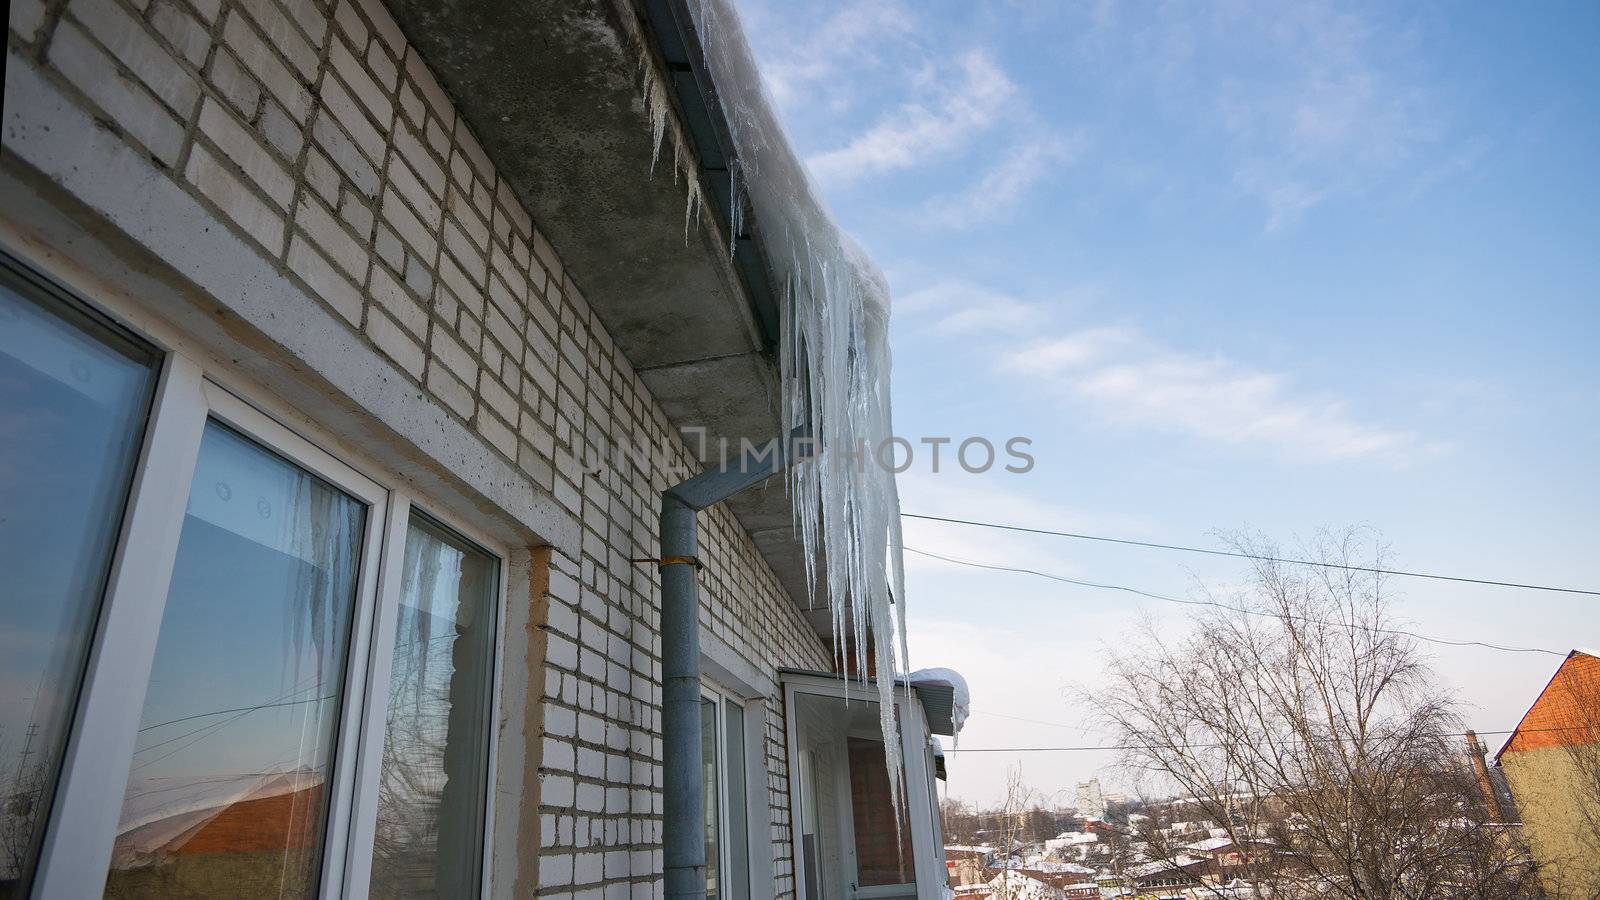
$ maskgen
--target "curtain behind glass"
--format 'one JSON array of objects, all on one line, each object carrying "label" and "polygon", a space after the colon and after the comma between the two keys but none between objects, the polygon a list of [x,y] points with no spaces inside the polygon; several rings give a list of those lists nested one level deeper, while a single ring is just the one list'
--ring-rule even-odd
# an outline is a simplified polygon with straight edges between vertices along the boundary
[{"label": "curtain behind glass", "polygon": [[390,685],[369,895],[376,898],[468,898],[480,894],[485,819],[497,599],[496,559],[422,517],[413,517],[407,538]]},{"label": "curtain behind glass", "polygon": [[109,570],[156,377],[155,355],[61,303],[31,301],[7,271],[0,285],[0,900],[27,896],[71,718]]}]

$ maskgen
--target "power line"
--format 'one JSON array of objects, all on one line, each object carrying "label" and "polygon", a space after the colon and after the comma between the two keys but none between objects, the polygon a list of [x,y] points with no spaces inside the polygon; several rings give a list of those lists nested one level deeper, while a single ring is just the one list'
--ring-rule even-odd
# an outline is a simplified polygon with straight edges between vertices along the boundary
[{"label": "power line", "polygon": [[[1353,629],[1358,626],[1291,615],[1279,615],[1213,601],[1178,598],[1120,585],[1076,579],[1031,569],[976,562],[922,550],[908,546],[902,546],[908,552],[956,564],[989,570],[1026,574],[1083,587],[1119,591],[1162,601],[1185,605],[1211,607],[1244,614],[1274,618],[1287,618],[1311,624]],[[1540,653],[1565,658],[1566,653],[1543,648],[1514,647],[1473,640],[1457,640],[1430,636],[1402,629],[1374,627],[1373,631],[1410,637],[1432,643],[1455,646],[1475,646],[1503,652],[1522,653]]]},{"label": "power line", "polygon": [[[1042,747],[990,747],[978,748],[956,747],[949,749],[946,753],[1057,752],[1122,751],[1151,749],[1153,745],[1125,745],[1046,746]],[[1234,745],[1225,743],[1184,743],[1163,745],[1161,749],[1219,749]],[[1591,726],[1553,726],[1544,728],[1529,728],[1519,729],[1523,733],[1578,730],[1588,730]],[[1275,744],[1290,743],[1323,743],[1340,741],[1344,738],[1329,737],[1313,739],[1293,739],[1286,741],[1268,741]],[[1514,730],[1474,731],[1469,733],[1479,737],[1489,735],[1510,735]],[[1439,738],[1463,738],[1470,732],[1453,732],[1432,735]]]},{"label": "power line", "polygon": [[1600,590],[1591,590],[1408,571],[1251,554],[1247,553],[1150,542],[989,522],[902,512],[901,517],[956,524],[1148,548],[1328,568],[1483,585],[1575,594],[1600,597]]},{"label": "power line", "polygon": [[[139,729],[140,733],[173,724],[219,715],[238,712],[246,712],[301,704],[331,699],[336,699],[337,695],[324,696],[260,704],[205,712],[143,726]],[[150,745],[154,747],[160,745]]]}]

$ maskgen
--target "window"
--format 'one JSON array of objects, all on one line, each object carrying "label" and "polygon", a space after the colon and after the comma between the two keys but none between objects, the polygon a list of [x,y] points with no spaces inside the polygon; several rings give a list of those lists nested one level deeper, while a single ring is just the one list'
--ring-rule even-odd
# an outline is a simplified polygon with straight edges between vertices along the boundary
[{"label": "window", "polygon": [[424,517],[413,513],[404,551],[403,576],[390,672],[382,766],[379,782],[370,897],[468,897],[480,893],[495,627],[497,566],[492,556]]},{"label": "window", "polygon": [[317,894],[332,762],[367,509],[357,500],[213,420],[204,429],[123,802],[106,895],[121,898],[228,895],[237,898],[310,897]]},{"label": "window", "polygon": [[0,787],[0,899],[28,896],[85,661],[93,635],[156,379],[157,356],[151,350],[9,270],[0,267],[0,572],[4,573],[0,599]]},{"label": "window", "polygon": [[75,302],[8,270],[0,255],[0,572],[0,636],[18,639],[0,652],[0,900],[27,897],[466,897],[485,896],[503,556],[322,447],[221,386],[180,350],[163,354],[78,308]]},{"label": "window", "polygon": [[747,900],[750,896],[750,870],[746,792],[744,706],[710,687],[702,692],[701,712],[702,758],[705,792],[706,838],[706,893],[708,900]]}]

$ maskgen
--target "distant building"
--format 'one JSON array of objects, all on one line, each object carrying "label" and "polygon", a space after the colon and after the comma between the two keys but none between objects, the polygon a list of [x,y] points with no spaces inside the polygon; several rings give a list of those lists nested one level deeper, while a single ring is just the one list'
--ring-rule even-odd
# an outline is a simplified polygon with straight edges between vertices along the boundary
[{"label": "distant building", "polygon": [[1076,788],[1077,797],[1076,802],[1077,811],[1079,815],[1095,819],[1104,820],[1108,803],[1097,778],[1093,778],[1085,782],[1077,783]]},{"label": "distant building", "polygon": [[1523,821],[1523,831],[1547,892],[1555,898],[1600,897],[1600,768],[1600,654],[1574,649],[1564,660],[1494,758],[1497,766],[1503,769]]}]

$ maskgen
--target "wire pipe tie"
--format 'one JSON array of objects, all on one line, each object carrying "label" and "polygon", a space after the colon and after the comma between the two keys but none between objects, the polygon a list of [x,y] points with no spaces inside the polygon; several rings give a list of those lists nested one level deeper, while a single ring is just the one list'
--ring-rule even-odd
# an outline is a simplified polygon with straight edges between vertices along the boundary
[{"label": "wire pipe tie", "polygon": [[693,566],[697,570],[703,570],[705,567],[704,563],[694,556],[667,556],[659,558],[630,558],[630,563],[652,563],[657,565],[659,571],[664,571],[667,566],[681,564]]}]

